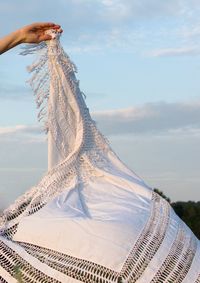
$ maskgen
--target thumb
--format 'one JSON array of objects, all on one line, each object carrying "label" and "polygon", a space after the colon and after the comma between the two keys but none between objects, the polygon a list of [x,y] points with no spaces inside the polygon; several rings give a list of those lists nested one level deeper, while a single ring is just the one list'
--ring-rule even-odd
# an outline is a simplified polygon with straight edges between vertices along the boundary
[{"label": "thumb", "polygon": [[41,41],[45,41],[53,39],[52,38],[52,36],[48,34],[45,34],[41,36],[40,39]]}]

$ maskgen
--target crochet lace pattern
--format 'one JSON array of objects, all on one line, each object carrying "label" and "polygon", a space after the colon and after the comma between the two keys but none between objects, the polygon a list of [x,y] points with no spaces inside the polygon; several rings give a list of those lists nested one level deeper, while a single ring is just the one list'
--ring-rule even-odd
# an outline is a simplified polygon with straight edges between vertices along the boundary
[{"label": "crochet lace pattern", "polygon": [[[34,63],[29,67],[29,71],[33,73],[30,83],[34,91],[37,105],[40,110],[38,116],[39,120],[43,120],[46,132],[50,133],[60,156],[59,162],[48,171],[37,186],[33,187],[3,212],[0,218],[0,282],[53,283],[83,282],[88,283],[165,283],[200,283],[200,243],[187,226],[175,214],[169,203],[162,198],[155,192],[151,192],[150,207],[147,219],[137,238],[133,240],[132,248],[127,254],[120,272],[108,267],[86,259],[80,258],[45,247],[22,241],[17,241],[13,238],[17,232],[21,220],[37,213],[51,201],[65,191],[70,189],[74,184],[87,184],[91,178],[97,174],[113,175],[117,180],[121,178],[147,187],[134,173],[132,175],[120,170],[118,166],[115,166],[110,158],[111,154],[124,169],[126,167],[118,158],[103,135],[100,133],[90,115],[84,99],[84,95],[79,88],[79,83],[75,76],[76,68],[64,51],[60,43],[58,33],[53,40],[36,45],[29,45],[24,48],[22,55],[35,53],[39,55]],[[57,94],[52,101],[50,95],[52,91]],[[19,269],[21,281],[17,281],[17,270]],[[66,85],[62,85],[62,75],[66,80]]]}]

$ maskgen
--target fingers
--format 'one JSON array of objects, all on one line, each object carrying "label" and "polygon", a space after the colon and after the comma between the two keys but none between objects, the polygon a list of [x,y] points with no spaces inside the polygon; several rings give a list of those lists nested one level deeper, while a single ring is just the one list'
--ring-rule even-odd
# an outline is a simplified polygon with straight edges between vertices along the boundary
[{"label": "fingers", "polygon": [[35,23],[35,25],[37,25],[41,27],[47,27],[48,28],[58,26],[60,27],[61,26],[51,22],[38,22],[40,23]]},{"label": "fingers", "polygon": [[52,23],[42,23],[44,24],[40,25],[40,29],[41,28],[44,30],[53,29],[57,31],[58,33],[62,33],[63,31],[63,30],[60,25]]},{"label": "fingers", "polygon": [[52,36],[47,34],[43,35],[42,35],[39,40],[40,42],[43,41],[51,40],[52,38]]},{"label": "fingers", "polygon": [[60,25],[50,22],[37,22],[39,23],[34,23],[28,27],[34,28],[38,28],[42,30],[52,29],[61,30],[58,32],[60,32],[64,31],[62,30]]},{"label": "fingers", "polygon": [[58,31],[56,32],[62,33],[63,31],[64,30],[60,28],[56,30]]}]

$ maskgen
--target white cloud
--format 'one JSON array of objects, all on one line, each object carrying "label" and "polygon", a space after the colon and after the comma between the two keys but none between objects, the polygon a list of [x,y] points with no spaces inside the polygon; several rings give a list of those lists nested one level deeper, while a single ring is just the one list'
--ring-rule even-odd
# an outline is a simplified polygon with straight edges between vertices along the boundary
[{"label": "white cloud", "polygon": [[187,27],[183,27],[182,30],[180,30],[181,35],[186,38],[189,38],[191,41],[191,38],[195,37],[200,35],[200,29],[199,25],[197,26],[193,25],[195,26],[191,26],[190,28]]},{"label": "white cloud", "polygon": [[39,133],[40,131],[38,126],[33,126],[21,125],[17,125],[13,127],[1,127],[0,130],[0,135],[12,134],[21,133]]},{"label": "white cloud", "polygon": [[137,19],[148,19],[154,17],[159,17],[165,16],[176,15],[180,13],[182,6],[181,2],[176,0],[163,1],[153,0],[118,0],[114,1],[110,0],[103,0],[99,1],[105,6],[105,11],[112,20],[118,19],[124,21],[124,20]]},{"label": "white cloud", "polygon": [[[174,200],[181,199],[194,199],[198,197],[198,193],[196,189],[199,185],[199,166],[200,118],[200,101],[195,102],[179,103],[168,103],[164,102],[144,104],[139,107],[106,111],[93,113],[93,117],[106,135],[110,136],[112,146],[122,160],[148,183],[151,187],[157,187],[165,191],[167,195]],[[47,157],[47,144],[43,142],[46,137],[40,134],[41,131],[39,126],[18,125],[13,127],[0,127],[0,177],[1,181],[0,194],[4,194],[5,203],[9,202],[28,188],[37,183],[46,169]],[[13,195],[13,188],[16,190]],[[20,182],[20,187],[16,187]]]},{"label": "white cloud", "polygon": [[14,142],[29,143],[44,142],[45,138],[44,132],[42,135],[42,132],[41,127],[33,125],[30,126],[26,125],[15,125],[17,126],[7,127],[0,127],[0,143],[10,142],[12,143]]},{"label": "white cloud", "polygon": [[[162,136],[166,135],[171,136],[178,136],[189,135],[191,136],[200,135],[200,101],[194,102],[185,102],[169,103],[165,102],[147,103],[138,107],[132,107],[124,109],[120,109],[97,112],[92,113],[93,119],[97,122],[97,126],[108,136],[139,135],[147,135]],[[46,137],[40,125],[18,125],[11,127],[0,127],[0,141],[12,141],[39,142],[44,141]]]},{"label": "white cloud", "polygon": [[104,6],[104,8],[101,13],[102,18],[106,19],[107,21],[122,22],[125,20],[129,19],[132,14],[131,3],[131,1],[124,1],[116,0],[118,1],[106,0],[102,0],[101,2]]},{"label": "white cloud", "polygon": [[93,116],[99,126],[103,131],[107,135],[123,135],[130,134],[139,135],[148,134],[161,135],[166,134],[175,135],[179,134],[180,135],[187,134],[185,135],[194,134],[192,135],[200,134],[200,102],[188,103],[172,103],[160,102],[158,103],[148,103],[136,108],[132,107],[133,108],[114,110],[94,113]]},{"label": "white cloud", "polygon": [[149,52],[146,54],[147,56],[158,57],[175,56],[187,56],[185,55],[194,56],[200,55],[200,47],[196,47],[196,46],[194,47],[188,47],[170,48],[164,48],[153,50]]}]

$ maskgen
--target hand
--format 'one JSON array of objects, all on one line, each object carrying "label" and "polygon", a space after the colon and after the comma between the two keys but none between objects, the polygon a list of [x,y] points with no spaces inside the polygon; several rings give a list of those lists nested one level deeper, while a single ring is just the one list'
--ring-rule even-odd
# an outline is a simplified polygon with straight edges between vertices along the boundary
[{"label": "hand", "polygon": [[19,30],[20,37],[21,39],[21,43],[39,43],[42,41],[50,40],[51,39],[51,35],[49,35],[45,34],[45,31],[50,29],[54,29],[61,33],[63,32],[63,31],[59,25],[52,23],[35,23],[24,27]]},{"label": "hand", "polygon": [[45,34],[45,31],[52,29],[56,30],[61,33],[63,31],[60,26],[53,23],[36,23],[29,25],[22,28],[9,34],[6,36],[0,39],[0,54],[1,54],[21,43],[39,43],[42,41],[50,40],[51,39],[51,35]]}]

